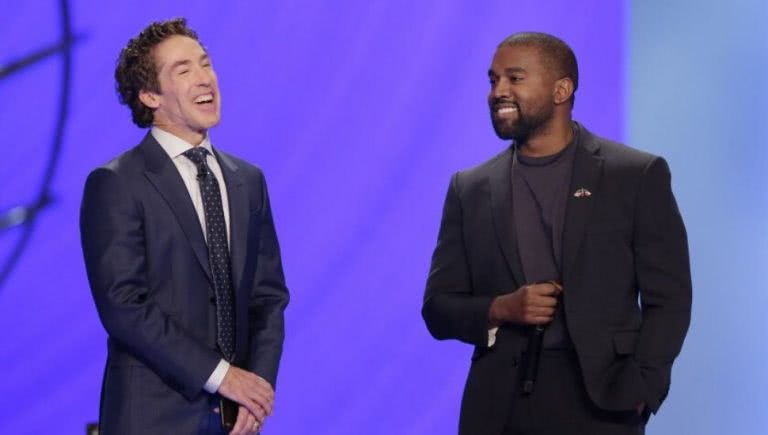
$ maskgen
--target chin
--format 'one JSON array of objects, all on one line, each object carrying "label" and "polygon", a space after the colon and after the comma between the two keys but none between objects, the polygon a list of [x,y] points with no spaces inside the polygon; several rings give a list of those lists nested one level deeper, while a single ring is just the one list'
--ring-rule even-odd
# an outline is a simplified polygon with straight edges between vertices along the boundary
[{"label": "chin", "polygon": [[494,121],[493,126],[495,132],[498,137],[503,140],[516,140],[522,136],[522,132],[519,131],[520,129],[509,123],[504,122]]},{"label": "chin", "polygon": [[200,128],[206,130],[215,126],[220,122],[220,116],[214,116],[216,117],[210,116],[212,117],[206,117],[205,119],[201,119],[199,123]]}]

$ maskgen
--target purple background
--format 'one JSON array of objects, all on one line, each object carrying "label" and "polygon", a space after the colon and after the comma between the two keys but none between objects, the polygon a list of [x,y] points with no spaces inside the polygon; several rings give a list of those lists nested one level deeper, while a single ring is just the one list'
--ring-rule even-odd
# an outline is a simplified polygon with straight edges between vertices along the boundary
[{"label": "purple background", "polygon": [[[455,171],[484,161],[506,146],[494,136],[486,109],[487,71],[496,44],[511,32],[536,29],[557,34],[571,44],[580,60],[581,82],[574,116],[597,134],[623,141],[625,124],[632,124],[632,144],[671,156],[672,170],[677,174],[687,142],[679,141],[668,150],[652,136],[642,136],[660,121],[680,115],[662,110],[678,100],[672,96],[661,109],[643,97],[676,88],[675,81],[645,87],[648,70],[665,71],[652,54],[684,19],[657,22],[652,15],[661,2],[627,8],[624,1],[551,0],[501,1],[274,1],[246,2],[162,1],[104,2],[75,0],[71,2],[74,31],[86,37],[75,47],[72,96],[62,158],[53,186],[56,202],[40,216],[30,244],[8,281],[0,287],[0,329],[6,332],[0,352],[0,433],[82,433],[84,424],[97,418],[100,383],[105,357],[105,334],[97,318],[86,281],[79,244],[78,213],[83,183],[88,171],[137,143],[145,133],[131,124],[128,109],[117,104],[112,76],[119,49],[150,21],[185,15],[208,47],[220,79],[223,98],[223,122],[210,133],[214,144],[263,167],[267,176],[292,301],[287,310],[287,336],[278,384],[276,410],[264,433],[291,434],[445,434],[455,432],[460,398],[471,348],[455,342],[437,342],[429,336],[418,313],[449,176]],[[60,59],[53,58],[0,83],[0,126],[4,151],[0,166],[5,179],[0,191],[0,211],[31,199],[40,180],[53,129],[60,84]],[[6,5],[0,29],[0,64],[58,39],[58,2],[40,0]],[[694,417],[698,408],[686,407],[696,389],[695,360],[690,357],[683,388],[676,384],[651,433],[680,433],[675,427]],[[680,202],[693,236],[707,238],[700,216],[694,213],[708,198],[695,197],[695,180],[706,175],[690,171],[676,181],[690,197]],[[21,233],[16,229],[0,234],[0,262],[4,260]],[[703,428],[695,433],[724,433],[705,416],[697,415]],[[705,358],[715,351],[703,345],[695,356]],[[682,62],[671,49],[668,62]],[[640,63],[630,55],[648,53]],[[696,42],[676,40],[679,48]]]}]

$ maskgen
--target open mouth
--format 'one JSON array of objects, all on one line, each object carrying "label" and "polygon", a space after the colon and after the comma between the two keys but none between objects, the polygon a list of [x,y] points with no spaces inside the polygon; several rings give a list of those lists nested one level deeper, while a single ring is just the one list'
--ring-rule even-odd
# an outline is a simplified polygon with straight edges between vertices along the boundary
[{"label": "open mouth", "polygon": [[500,104],[494,105],[493,109],[493,113],[498,117],[506,117],[514,115],[518,113],[519,109],[517,105],[513,104],[506,103],[504,104]]},{"label": "open mouth", "polygon": [[194,99],[194,103],[198,105],[205,105],[212,104],[213,102],[213,94],[208,93],[210,94],[204,94],[199,96]]}]

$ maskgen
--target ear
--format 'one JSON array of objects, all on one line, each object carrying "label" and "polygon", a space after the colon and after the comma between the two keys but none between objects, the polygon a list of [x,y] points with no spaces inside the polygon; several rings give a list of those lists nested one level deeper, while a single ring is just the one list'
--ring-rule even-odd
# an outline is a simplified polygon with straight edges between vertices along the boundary
[{"label": "ear", "polygon": [[553,96],[555,104],[561,104],[569,100],[573,94],[574,90],[574,86],[573,81],[568,77],[566,77],[555,81]]},{"label": "ear", "polygon": [[160,96],[156,93],[142,89],[139,94],[139,100],[146,106],[153,110],[158,108],[160,104]]}]

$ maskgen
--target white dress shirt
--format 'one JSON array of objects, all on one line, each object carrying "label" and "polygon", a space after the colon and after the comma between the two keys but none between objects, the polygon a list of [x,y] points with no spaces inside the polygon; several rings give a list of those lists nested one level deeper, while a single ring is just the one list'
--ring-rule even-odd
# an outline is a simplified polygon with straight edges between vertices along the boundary
[{"label": "white dress shirt", "polygon": [[[207,235],[203,202],[197,175],[198,171],[196,165],[182,153],[195,147],[194,146],[180,138],[157,127],[152,127],[151,133],[175,165],[188,191],[204,235],[207,241]],[[217,180],[220,187],[222,204],[226,225],[228,242],[231,241],[229,206],[228,196],[225,181],[219,164],[214,154],[208,135],[203,140],[199,146],[206,148],[209,153],[206,159],[206,163]],[[222,358],[206,382],[203,388],[211,394],[217,392],[230,366],[226,360]]]},{"label": "white dress shirt", "polygon": [[497,327],[493,327],[488,330],[488,342],[487,346],[488,348],[493,347],[496,341],[496,335],[499,328]]}]

